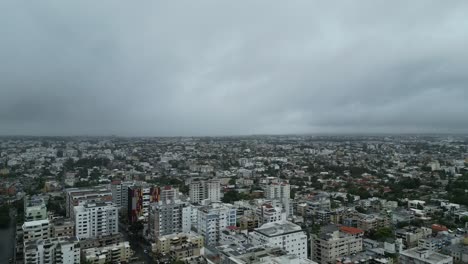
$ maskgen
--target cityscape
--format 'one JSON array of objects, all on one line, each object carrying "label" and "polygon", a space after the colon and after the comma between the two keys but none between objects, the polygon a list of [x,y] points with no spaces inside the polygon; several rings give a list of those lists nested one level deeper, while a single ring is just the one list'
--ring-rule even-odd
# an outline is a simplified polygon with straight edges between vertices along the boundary
[{"label": "cityscape", "polygon": [[2,226],[8,228],[3,237],[2,256],[12,256],[2,262],[21,263],[283,263],[299,264],[326,263],[460,263],[468,261],[468,136],[452,135],[406,135],[354,136],[286,135],[278,136],[144,138],[102,137],[3,137],[0,142]]}]

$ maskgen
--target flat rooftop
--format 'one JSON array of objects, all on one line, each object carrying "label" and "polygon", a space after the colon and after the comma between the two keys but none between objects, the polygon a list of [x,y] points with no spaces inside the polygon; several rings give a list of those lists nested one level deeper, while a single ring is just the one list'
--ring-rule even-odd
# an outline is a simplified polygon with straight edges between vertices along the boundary
[{"label": "flat rooftop", "polygon": [[290,233],[301,232],[303,228],[293,223],[284,221],[282,222],[277,222],[269,223],[265,224],[260,227],[255,229],[255,232],[257,232],[270,237],[277,236]]}]

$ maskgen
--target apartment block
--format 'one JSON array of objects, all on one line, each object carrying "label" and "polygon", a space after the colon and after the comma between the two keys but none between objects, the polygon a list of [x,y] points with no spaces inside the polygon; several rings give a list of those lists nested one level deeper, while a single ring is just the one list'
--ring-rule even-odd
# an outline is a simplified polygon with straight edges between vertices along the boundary
[{"label": "apartment block", "polygon": [[96,202],[103,202],[112,201],[112,192],[105,186],[95,186],[97,187],[81,188],[72,188],[65,190],[66,196],[66,216],[73,219],[74,215],[73,207],[81,204],[89,202],[91,203]]},{"label": "apartment block", "polygon": [[196,233],[187,232],[189,233],[183,233],[176,233],[159,237],[154,245],[153,250],[155,253],[170,255],[174,259],[182,259],[190,257],[199,256],[200,252],[204,245],[204,241],[203,236]]},{"label": "apartment block", "polygon": [[278,247],[284,250],[288,253],[302,259],[307,259],[307,237],[306,233],[302,230],[300,226],[286,221],[281,222],[277,222],[269,223],[265,224],[258,228],[254,229],[254,231],[248,234],[250,235],[252,244],[257,246],[261,246]]},{"label": "apartment block", "polygon": [[155,241],[159,238],[158,237],[175,233],[184,232],[190,232],[191,226],[191,219],[192,213],[190,204],[179,200],[168,200],[150,204],[148,227],[150,233],[149,238]]},{"label": "apartment block", "polygon": [[213,180],[201,181],[195,181],[190,184],[189,189],[189,195],[191,203],[196,203],[200,204],[203,200],[208,200],[212,202],[219,202],[221,199],[221,195],[220,180],[212,179]]},{"label": "apartment block", "polygon": [[24,250],[24,264],[78,264],[80,263],[80,248],[78,240],[76,237],[58,237],[60,238],[42,239],[36,240],[25,243]]},{"label": "apartment block", "polygon": [[75,223],[75,230],[77,238],[88,238],[118,233],[118,207],[111,202],[100,202],[98,203],[89,203],[82,205],[74,207]]},{"label": "apartment block", "polygon": [[139,221],[145,221],[148,216],[150,204],[151,203],[159,201],[159,195],[160,189],[157,187],[145,185],[143,186],[135,186],[137,185],[128,187],[128,205],[127,209],[128,216],[128,220],[130,224]]},{"label": "apartment block", "polygon": [[233,206],[229,204],[215,203],[210,204],[210,205],[199,208],[197,212],[197,224],[196,226],[197,232],[203,236],[206,245],[215,246],[219,243],[220,239],[220,234],[222,230],[229,226],[236,226],[236,221],[237,209]]},{"label": "apartment block", "polygon": [[84,261],[95,264],[120,263],[125,263],[129,262],[130,258],[132,257],[133,253],[130,247],[130,243],[128,241],[124,242],[121,242],[103,247],[91,248],[83,250],[82,253]]},{"label": "apartment block", "polygon": [[131,181],[125,181],[115,180],[117,181],[112,181],[111,184],[112,200],[118,207],[123,208],[126,210],[128,207],[128,187],[135,185],[135,182]]},{"label": "apartment block", "polygon": [[316,235],[312,235],[311,248],[311,252],[312,260],[323,264],[335,262],[339,258],[357,253],[363,250],[362,238],[365,231],[351,227],[342,227],[340,228],[334,225],[330,225],[322,228],[320,234]]}]

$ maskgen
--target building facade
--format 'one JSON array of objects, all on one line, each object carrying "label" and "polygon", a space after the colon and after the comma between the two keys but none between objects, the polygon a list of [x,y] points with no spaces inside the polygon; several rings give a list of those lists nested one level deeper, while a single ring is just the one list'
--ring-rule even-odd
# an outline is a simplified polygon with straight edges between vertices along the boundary
[{"label": "building facade", "polygon": [[89,238],[118,233],[118,207],[111,202],[101,202],[99,203],[89,203],[82,205],[74,207],[75,223],[75,230],[77,238]]},{"label": "building facade", "polygon": [[255,229],[253,232],[249,233],[253,245],[260,246],[278,247],[284,250],[288,253],[302,259],[307,259],[307,237],[306,233],[302,230],[300,226],[286,221],[278,222],[269,223],[265,224],[260,227]]}]

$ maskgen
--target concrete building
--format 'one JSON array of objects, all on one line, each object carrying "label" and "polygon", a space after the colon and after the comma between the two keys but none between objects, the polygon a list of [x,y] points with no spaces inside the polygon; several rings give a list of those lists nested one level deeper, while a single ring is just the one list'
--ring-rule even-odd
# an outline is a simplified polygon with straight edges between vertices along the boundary
[{"label": "concrete building", "polygon": [[453,257],[434,252],[426,249],[421,249],[416,247],[400,252],[399,259],[399,264],[453,264]]},{"label": "concrete building", "polygon": [[25,222],[22,227],[23,235],[23,239],[24,243],[26,243],[30,241],[50,239],[50,223],[48,219],[44,219],[46,220],[37,220],[33,221]]},{"label": "concrete building", "polygon": [[54,238],[61,237],[73,237],[75,233],[74,230],[75,226],[74,222],[68,219],[58,218],[60,219],[55,219],[52,221],[51,230],[51,237],[56,237]]},{"label": "concrete building", "polygon": [[280,183],[271,183],[264,186],[264,194],[266,199],[271,200],[276,200],[280,201],[283,207],[284,212],[286,212],[287,216],[292,215],[293,207],[292,209],[290,198],[290,186],[288,183],[282,182]]},{"label": "concrete building", "polygon": [[24,263],[27,264],[80,264],[80,248],[78,240],[76,237],[58,237],[60,238],[42,239],[36,240],[25,243],[24,250]]},{"label": "concrete building", "polygon": [[29,221],[42,220],[47,219],[47,210],[45,202],[43,198],[38,196],[35,196],[31,197],[25,198],[24,205],[24,221]]},{"label": "concrete building", "polygon": [[307,259],[307,236],[300,226],[286,221],[282,222],[277,222],[269,223],[265,224],[258,228],[254,229],[254,231],[248,234],[250,235],[252,244],[259,246],[279,247],[284,250],[289,254],[297,256],[298,258]]},{"label": "concrete building", "polygon": [[221,202],[221,196],[220,181],[216,179],[204,181],[195,181],[190,183],[189,190],[190,203],[196,203],[200,204],[203,200],[208,200],[212,202]]},{"label": "concrete building", "polygon": [[281,248],[261,247],[248,247],[252,245],[250,245],[243,247],[229,245],[226,245],[218,247],[219,255],[219,263],[222,264],[316,264],[316,262],[304,258],[300,258],[293,254],[289,254]]},{"label": "concrete building", "polygon": [[82,205],[74,207],[75,223],[75,230],[77,238],[88,238],[106,235],[110,235],[118,233],[118,207],[111,202],[101,202],[99,203],[89,203]]},{"label": "concrete building", "polygon": [[112,192],[104,186],[94,186],[96,187],[82,188],[72,188],[65,190],[66,196],[66,216],[73,219],[74,215],[74,211],[73,210],[74,206],[77,206],[84,203],[91,202],[89,203],[98,202],[103,202],[112,201]]},{"label": "concrete building", "polygon": [[219,243],[221,231],[223,231],[226,227],[231,226],[236,226],[236,222],[237,208],[229,204],[213,203],[207,206],[199,208],[197,212],[197,223],[196,228],[198,233],[204,237],[204,241],[206,245],[215,246]]},{"label": "concrete building", "polygon": [[160,254],[170,255],[172,259],[182,259],[190,257],[199,256],[200,252],[204,245],[204,241],[203,236],[196,233],[187,232],[189,233],[183,233],[176,233],[168,235],[160,236],[156,242],[153,246],[153,252]]},{"label": "concrete building", "polygon": [[111,235],[101,236],[90,238],[84,238],[80,239],[80,246],[81,250],[90,248],[103,247],[118,243],[123,241],[123,234],[121,233],[117,233]]},{"label": "concrete building", "polygon": [[311,252],[312,260],[323,264],[335,262],[338,258],[347,256],[362,251],[363,247],[363,243],[362,239],[364,231],[356,228],[348,227],[342,227],[340,228],[334,225],[330,225],[322,228],[322,229],[319,235],[313,235],[311,243]]},{"label": "concrete building", "polygon": [[161,236],[167,235],[175,233],[186,232],[190,232],[191,226],[191,217],[192,213],[190,204],[179,200],[166,200],[165,202],[161,201],[150,205],[149,218],[148,222],[149,238],[155,241]]},{"label": "concrete building", "polygon": [[95,248],[91,248],[83,250],[82,253],[84,261],[96,264],[119,263],[125,262],[129,262],[129,261],[133,254],[128,241],[122,242],[107,246]]},{"label": "concrete building", "polygon": [[461,244],[457,244],[448,246],[443,249],[443,253],[449,255],[453,257],[454,261],[458,262],[467,263],[468,263],[468,243],[464,244],[466,245]]},{"label": "concrete building", "polygon": [[130,224],[134,223],[138,221],[143,221],[147,220],[150,204],[151,203],[159,201],[159,188],[157,187],[145,185],[146,186],[135,186],[137,185],[128,187],[128,208],[127,212],[128,216],[128,220]]},{"label": "concrete building", "polygon": [[265,203],[257,208],[256,210],[256,214],[259,220],[259,225],[260,225],[273,222],[278,222],[285,221],[286,219],[286,213],[283,213],[282,208],[278,207],[273,207],[271,203]]},{"label": "concrete building", "polygon": [[404,248],[411,248],[417,246],[418,243],[420,239],[426,238],[430,236],[432,234],[432,230],[429,228],[423,227],[419,228],[415,227],[403,227],[405,228],[395,230],[395,234],[396,238],[401,238],[404,246],[406,247]]},{"label": "concrete building", "polygon": [[112,199],[112,200],[117,206],[126,210],[128,207],[128,187],[135,185],[135,182],[131,181],[122,181],[118,180],[116,181],[112,181],[111,185]]}]

